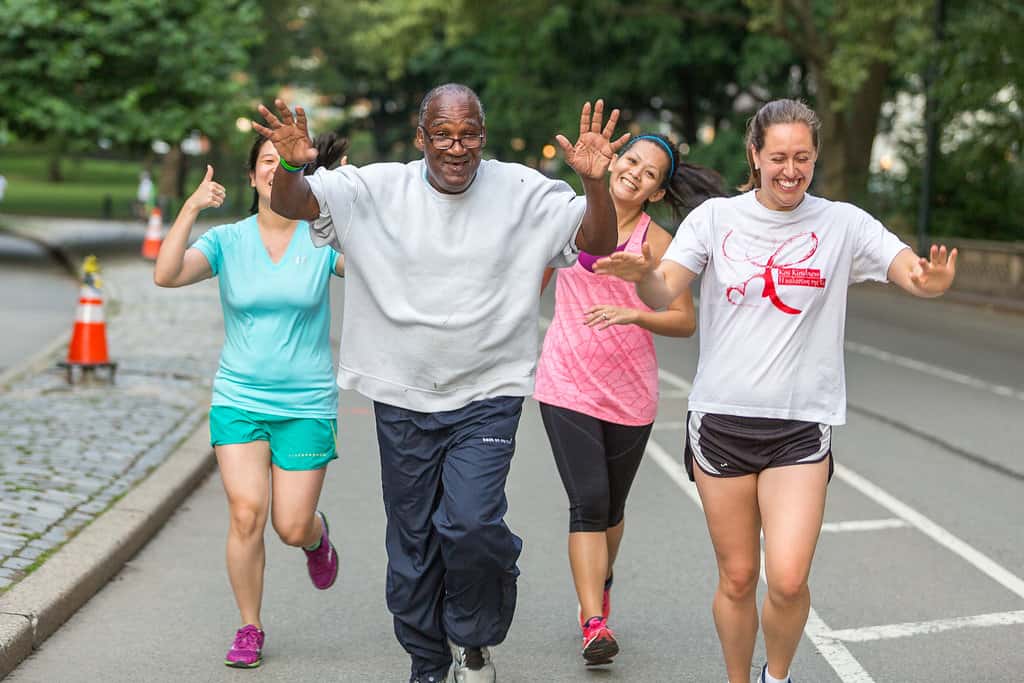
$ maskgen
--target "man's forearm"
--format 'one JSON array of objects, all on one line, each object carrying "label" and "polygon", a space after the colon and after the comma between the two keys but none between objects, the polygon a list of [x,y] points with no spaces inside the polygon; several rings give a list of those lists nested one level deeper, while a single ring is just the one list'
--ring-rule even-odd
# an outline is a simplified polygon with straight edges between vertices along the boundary
[{"label": "man's forearm", "polygon": [[311,221],[318,217],[320,212],[319,205],[304,176],[301,172],[289,172],[283,167],[279,165],[274,175],[271,196],[271,209],[279,215],[290,219]]},{"label": "man's forearm", "polygon": [[582,242],[579,246],[589,253],[596,255],[606,255],[613,252],[617,244],[618,231],[617,226],[617,216],[608,187],[607,182],[604,178],[598,179],[583,178],[583,184],[587,205],[581,228]]}]

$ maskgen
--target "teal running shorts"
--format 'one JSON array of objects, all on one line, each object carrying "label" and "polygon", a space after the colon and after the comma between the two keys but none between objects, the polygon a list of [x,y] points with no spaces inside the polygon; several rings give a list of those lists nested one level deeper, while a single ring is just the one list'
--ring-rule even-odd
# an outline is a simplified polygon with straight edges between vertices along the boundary
[{"label": "teal running shorts", "polygon": [[337,458],[336,449],[337,420],[325,418],[300,418],[263,414],[227,406],[211,406],[209,417],[211,446],[247,443],[255,441],[268,441],[270,447],[272,463],[284,470],[303,471],[323,468],[332,460]]}]

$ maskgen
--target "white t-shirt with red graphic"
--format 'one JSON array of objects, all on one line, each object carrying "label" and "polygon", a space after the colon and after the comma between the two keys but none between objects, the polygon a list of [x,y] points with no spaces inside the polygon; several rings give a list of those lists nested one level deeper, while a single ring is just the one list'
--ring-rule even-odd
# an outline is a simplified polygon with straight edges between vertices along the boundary
[{"label": "white t-shirt with red graphic", "polygon": [[837,425],[846,423],[846,399],[843,347],[848,285],[867,280],[886,281],[890,263],[907,245],[866,212],[854,206],[809,195],[793,211],[774,211],[762,206],[751,191],[737,197],[708,199],[684,219],[663,258],[676,262],[697,273],[703,272],[699,304],[700,354],[689,410],[739,416],[781,418]]}]

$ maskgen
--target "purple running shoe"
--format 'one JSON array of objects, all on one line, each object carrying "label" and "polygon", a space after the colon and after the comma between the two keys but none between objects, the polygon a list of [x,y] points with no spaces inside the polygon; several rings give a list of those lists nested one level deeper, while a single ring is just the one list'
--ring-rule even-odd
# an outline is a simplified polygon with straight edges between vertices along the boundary
[{"label": "purple running shoe", "polygon": [[323,512],[317,511],[322,523],[322,531],[320,544],[315,551],[304,550],[307,557],[307,569],[313,584],[317,589],[326,590],[334,584],[338,573],[339,565],[336,549],[329,539],[329,529],[327,520]]},{"label": "purple running shoe", "polygon": [[262,649],[265,637],[264,631],[249,623],[237,631],[232,645],[225,658],[225,664],[230,667],[239,668],[254,668],[262,665]]}]

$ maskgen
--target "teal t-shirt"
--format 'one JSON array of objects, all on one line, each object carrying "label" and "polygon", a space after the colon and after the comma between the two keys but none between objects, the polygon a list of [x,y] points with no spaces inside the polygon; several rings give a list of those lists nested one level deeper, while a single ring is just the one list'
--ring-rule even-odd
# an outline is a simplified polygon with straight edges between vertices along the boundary
[{"label": "teal t-shirt", "polygon": [[314,247],[307,223],[300,222],[280,262],[273,264],[260,237],[255,214],[238,223],[211,228],[192,245],[206,257],[214,275],[218,277],[225,329],[225,340],[213,388],[212,404],[227,406],[278,416],[336,418],[338,395],[331,354],[329,282],[338,253],[332,249]]}]

